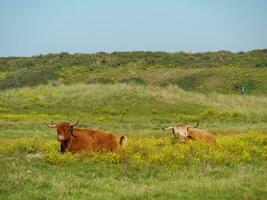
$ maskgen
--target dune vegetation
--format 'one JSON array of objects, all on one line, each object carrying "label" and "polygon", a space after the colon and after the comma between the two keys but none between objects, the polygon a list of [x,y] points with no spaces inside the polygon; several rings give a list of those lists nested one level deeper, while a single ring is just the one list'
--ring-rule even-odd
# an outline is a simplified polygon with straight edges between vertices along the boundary
[{"label": "dune vegetation", "polygon": [[165,52],[116,52],[110,53],[100,52],[93,54],[69,54],[64,52],[59,54],[51,54],[28,57],[7,57],[0,58],[0,89],[5,89],[17,87],[34,86],[45,84],[54,84],[95,83],[113,84],[114,83],[134,83],[146,85],[159,86],[176,85],[185,90],[196,91],[204,93],[209,93],[213,92],[227,94],[240,94],[243,86],[246,88],[243,94],[266,95],[267,85],[266,83],[267,49],[244,52],[233,53],[229,51],[207,52],[202,53],[180,52],[169,53]]}]

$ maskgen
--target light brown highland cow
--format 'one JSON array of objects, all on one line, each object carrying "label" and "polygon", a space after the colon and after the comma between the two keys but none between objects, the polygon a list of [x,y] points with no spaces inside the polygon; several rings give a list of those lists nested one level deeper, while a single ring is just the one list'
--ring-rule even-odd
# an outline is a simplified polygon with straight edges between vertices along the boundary
[{"label": "light brown highland cow", "polygon": [[184,124],[180,124],[173,126],[161,129],[165,131],[172,130],[174,137],[179,139],[180,141],[191,140],[202,140],[210,144],[216,144],[216,137],[212,134],[200,129],[197,129],[199,122],[198,122],[196,126],[189,126]]}]

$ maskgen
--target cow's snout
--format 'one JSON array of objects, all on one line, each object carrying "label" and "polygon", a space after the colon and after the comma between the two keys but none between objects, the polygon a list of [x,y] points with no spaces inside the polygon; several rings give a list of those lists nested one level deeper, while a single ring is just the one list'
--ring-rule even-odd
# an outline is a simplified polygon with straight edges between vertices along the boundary
[{"label": "cow's snout", "polygon": [[65,138],[63,137],[65,136],[59,135],[57,137],[58,142],[59,141],[64,141]]}]

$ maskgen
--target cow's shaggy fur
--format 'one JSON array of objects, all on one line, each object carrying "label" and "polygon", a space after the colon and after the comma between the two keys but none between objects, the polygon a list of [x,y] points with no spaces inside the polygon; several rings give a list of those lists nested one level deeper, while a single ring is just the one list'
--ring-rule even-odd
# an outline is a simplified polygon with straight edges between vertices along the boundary
[{"label": "cow's shaggy fur", "polygon": [[188,131],[187,138],[195,140],[201,140],[205,141],[210,144],[216,144],[216,137],[212,134],[206,131],[200,129],[192,128],[188,128]]}]

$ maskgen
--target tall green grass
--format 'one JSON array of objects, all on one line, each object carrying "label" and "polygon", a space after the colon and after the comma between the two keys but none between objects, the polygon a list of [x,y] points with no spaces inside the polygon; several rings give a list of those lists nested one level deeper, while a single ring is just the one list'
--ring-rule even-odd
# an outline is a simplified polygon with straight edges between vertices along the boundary
[{"label": "tall green grass", "polygon": [[[74,84],[76,85],[64,86],[64,85],[56,87],[50,86],[39,86],[31,88],[12,89],[0,92],[1,96],[0,98],[1,112],[15,111],[18,112],[21,110],[35,110],[55,112],[59,112],[60,110],[59,106],[75,111],[75,109],[80,111],[84,108],[93,108],[105,107],[119,104],[129,108],[136,106],[137,108],[141,102],[151,104],[164,103],[163,108],[166,104],[177,105],[184,103],[195,105],[201,107],[207,107],[215,109],[231,109],[238,110],[243,113],[254,113],[263,115],[266,111],[267,101],[267,97],[234,95],[225,95],[213,93],[209,94],[205,94],[185,91],[176,86],[170,86],[167,88],[144,86],[140,85],[116,84],[109,85],[101,84],[92,84],[88,85],[82,84]],[[194,113],[194,109],[198,109],[192,107],[190,111]]]},{"label": "tall green grass", "polygon": [[[76,113],[81,112],[86,115],[104,113],[116,115],[120,112],[131,110],[134,113],[151,114],[159,112],[157,108],[162,111],[167,110],[169,114],[190,113],[194,114],[206,108],[224,111],[229,110],[237,111],[243,114],[252,115],[256,115],[259,117],[266,117],[267,97],[215,94],[217,93],[205,94],[185,91],[175,86],[170,86],[167,88],[143,86],[139,85],[117,84],[110,85],[96,84],[84,85],[86,84],[76,84],[76,85],[52,87],[50,86],[39,86],[32,88],[13,89],[1,92],[0,101],[0,105],[1,113],[15,113],[28,114],[30,110],[33,116],[36,112],[47,113],[51,114],[71,112]],[[40,116],[40,118],[46,118],[46,116]],[[176,109],[177,105],[181,110]],[[173,111],[171,113],[170,106]]]},{"label": "tall green grass", "polygon": [[185,91],[175,86],[170,86],[166,88],[128,84],[74,84],[76,85],[46,86],[39,86],[31,88],[27,88],[13,89],[0,92],[0,135],[8,137],[14,137],[18,134],[22,136],[38,134],[45,135],[51,135],[52,130],[47,130],[44,125],[44,122],[57,121],[75,121],[80,118],[80,126],[103,129],[131,135],[144,135],[159,134],[162,126],[178,123],[194,123],[200,120],[200,127],[217,132],[240,132],[250,130],[255,130],[264,131],[266,127],[267,115],[267,98],[263,97],[232,95],[213,94],[204,94]]}]

